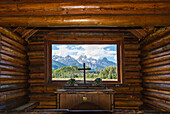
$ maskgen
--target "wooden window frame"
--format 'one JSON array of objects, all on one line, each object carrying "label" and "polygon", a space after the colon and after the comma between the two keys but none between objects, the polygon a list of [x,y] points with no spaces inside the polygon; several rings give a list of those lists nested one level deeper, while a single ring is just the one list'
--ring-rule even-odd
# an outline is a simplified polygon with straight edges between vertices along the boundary
[{"label": "wooden window frame", "polygon": [[[110,86],[121,85],[124,83],[124,63],[124,54],[123,56],[124,51],[123,44],[123,40],[115,40],[111,39],[110,41],[104,40],[106,39],[98,40],[86,40],[82,41],[82,39],[77,41],[77,39],[68,41],[69,40],[63,41],[63,39],[62,38],[56,39],[47,39],[46,37],[45,42],[45,79],[46,85],[62,86],[62,87],[66,85],[67,81],[68,80],[52,80],[52,44],[117,44],[117,69],[118,75],[117,73],[118,79],[118,81],[103,81],[102,84],[108,87]],[[91,82],[93,81],[89,81],[87,82]]]}]

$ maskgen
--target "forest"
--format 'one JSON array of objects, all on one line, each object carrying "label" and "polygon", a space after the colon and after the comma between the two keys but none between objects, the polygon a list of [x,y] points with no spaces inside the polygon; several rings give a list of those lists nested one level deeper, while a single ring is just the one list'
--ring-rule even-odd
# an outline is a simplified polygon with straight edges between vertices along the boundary
[{"label": "forest", "polygon": [[[76,66],[69,66],[65,67],[62,67],[58,69],[54,70],[52,70],[52,79],[55,80],[65,80],[70,78],[81,79],[79,80],[83,79],[83,71],[78,70],[78,67]],[[89,70],[86,70],[86,79],[89,80],[87,79],[91,80],[97,78],[105,79],[105,80],[109,79],[107,80],[113,79],[117,79],[117,70],[116,66],[109,66],[103,69],[100,69],[100,72],[96,67],[96,71],[91,73]]]}]

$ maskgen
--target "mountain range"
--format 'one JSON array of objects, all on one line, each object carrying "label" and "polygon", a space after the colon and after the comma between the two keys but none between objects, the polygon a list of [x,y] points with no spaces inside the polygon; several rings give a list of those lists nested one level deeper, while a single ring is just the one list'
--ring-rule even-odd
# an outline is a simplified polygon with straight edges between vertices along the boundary
[{"label": "mountain range", "polygon": [[82,55],[77,59],[74,58],[68,55],[65,57],[60,56],[56,55],[53,55],[52,58],[52,69],[58,69],[65,66],[71,66],[75,65],[79,67],[83,67],[83,63],[87,64],[86,65],[87,68],[87,66],[91,68],[91,71],[96,71],[96,67],[100,72],[100,69],[103,69],[108,66],[116,66],[118,65],[114,62],[110,61],[105,57],[102,59],[98,59],[98,60],[91,57],[89,58],[88,59],[86,55]]}]

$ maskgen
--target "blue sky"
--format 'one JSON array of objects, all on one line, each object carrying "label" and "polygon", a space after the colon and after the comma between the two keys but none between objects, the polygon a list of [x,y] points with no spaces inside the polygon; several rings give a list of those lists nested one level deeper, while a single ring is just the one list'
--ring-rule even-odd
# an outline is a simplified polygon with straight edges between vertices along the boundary
[{"label": "blue sky", "polygon": [[76,59],[80,56],[82,55],[86,55],[89,59],[91,57],[97,59],[103,59],[101,58],[105,57],[109,60],[115,62],[117,62],[117,49],[116,45],[105,45],[101,44],[103,45],[96,44],[98,45],[94,44],[90,45],[91,44],[85,45],[69,45],[71,44],[67,45],[63,44],[59,45],[57,44],[53,44],[52,47],[52,55],[58,55],[64,57],[68,55],[69,55],[74,58]]}]

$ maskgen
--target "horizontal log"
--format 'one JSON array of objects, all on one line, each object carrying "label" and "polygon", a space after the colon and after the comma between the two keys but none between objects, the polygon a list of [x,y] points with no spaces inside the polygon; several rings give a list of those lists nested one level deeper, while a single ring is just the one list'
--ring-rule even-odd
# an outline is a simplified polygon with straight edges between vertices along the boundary
[{"label": "horizontal log", "polygon": [[2,65],[9,65],[18,67],[23,68],[27,69],[26,68],[28,67],[19,63],[9,61],[5,60],[1,60],[0,63]]},{"label": "horizontal log", "polygon": [[169,71],[170,69],[170,65],[162,65],[164,66],[152,67],[143,69],[142,72],[149,72],[162,71]]},{"label": "horizontal log", "polygon": [[51,3],[21,3],[19,4],[15,3],[11,4],[3,3],[0,5],[1,10],[0,11],[0,15],[52,15],[71,14],[133,14],[142,14],[161,13],[169,13],[168,4],[166,3],[160,2],[162,3],[157,2],[151,3],[153,2],[149,2],[141,3],[143,2],[134,3],[132,2],[128,3],[124,3],[110,2],[108,5],[108,2],[95,2],[97,3],[89,2],[84,3],[76,2],[72,2],[58,3],[55,2]]},{"label": "horizontal log", "polygon": [[142,60],[146,60],[149,59],[163,56],[168,55],[170,54],[170,51],[166,51],[164,52],[152,55],[149,55],[143,58],[142,59]]},{"label": "horizontal log", "polygon": [[26,54],[21,53],[17,51],[16,50],[11,48],[4,45],[1,45],[1,49],[5,52],[9,53],[10,55],[19,57],[23,59],[26,59]]},{"label": "horizontal log", "polygon": [[44,51],[44,47],[46,46],[43,45],[29,45],[30,52],[31,51]]},{"label": "horizontal log", "polygon": [[[16,98],[11,102],[5,102],[5,105],[0,106],[0,110],[9,110],[13,108],[19,107],[19,106],[23,105],[28,102],[28,97],[26,96],[22,97]],[[21,99],[22,99],[22,100],[21,101]]]},{"label": "horizontal log", "polygon": [[164,103],[170,105],[170,101],[162,99],[157,98],[155,97],[149,96],[145,96],[145,98],[159,102]]},{"label": "horizontal log", "polygon": [[169,34],[166,36],[162,37],[159,39],[155,41],[154,41],[151,43],[140,49],[143,51],[148,51],[153,50],[160,47],[170,43],[170,35]]},{"label": "horizontal log", "polygon": [[170,72],[170,71],[160,71],[156,72],[145,72],[142,74],[147,75],[156,75],[169,74]]},{"label": "horizontal log", "polygon": [[[13,49],[21,53],[25,54],[25,52],[21,49],[11,44],[10,43],[10,42],[3,41],[1,38],[0,44],[3,45],[4,45]],[[12,41],[12,40],[11,39],[11,41]]]},{"label": "horizontal log", "polygon": [[170,60],[170,55],[167,55],[159,57],[152,59],[150,59],[143,61],[142,62],[143,65],[148,64],[157,63],[155,62],[160,62],[168,60]]},{"label": "horizontal log", "polygon": [[150,83],[163,84],[170,84],[170,81],[166,81],[162,80],[164,81],[160,80],[143,80],[143,82]]},{"label": "horizontal log", "polygon": [[145,83],[142,85],[146,88],[151,89],[156,89],[168,91],[170,90],[170,85],[168,84],[153,84]]},{"label": "horizontal log", "polygon": [[147,99],[143,99],[143,101],[149,104],[153,105],[160,108],[159,109],[161,109],[161,108],[167,110],[165,111],[170,111],[170,105],[156,101],[151,100]]},{"label": "horizontal log", "polygon": [[142,105],[143,104],[142,101],[115,101],[115,107],[120,107],[120,106],[124,107],[122,106],[127,107],[125,106],[132,107],[137,106],[138,107]]},{"label": "horizontal log", "polygon": [[170,93],[170,91],[166,91],[154,89],[151,89],[145,88],[144,91],[154,92],[158,93],[165,94],[169,95]]},{"label": "horizontal log", "polygon": [[4,60],[8,61],[13,62],[19,63],[23,65],[27,65],[28,63],[28,61],[25,61],[18,58],[9,56],[1,53],[1,59]]},{"label": "horizontal log", "polygon": [[166,94],[163,94],[154,92],[150,92],[144,91],[143,94],[147,96],[150,96],[155,97],[160,99],[169,100],[170,102],[170,96]]},{"label": "horizontal log", "polygon": [[43,83],[44,85],[44,79],[31,79],[30,78],[29,83]]},{"label": "horizontal log", "polygon": [[170,81],[170,75],[168,74],[164,75],[158,75],[146,76],[141,77],[145,80],[163,80]]},{"label": "horizontal log", "polygon": [[43,73],[36,73],[32,74],[29,74],[29,75],[31,79],[38,78],[44,78],[45,74]]},{"label": "horizontal log", "polygon": [[12,71],[1,71],[1,75],[14,75],[23,76],[23,75],[27,76],[29,74],[20,72]]},{"label": "horizontal log", "polygon": [[159,66],[168,65],[170,62],[170,60],[165,60],[167,61],[163,61],[150,64],[145,65],[141,66],[144,68],[149,67],[153,67],[156,66],[154,67]]},{"label": "horizontal log", "polygon": [[0,32],[13,39],[17,42],[22,43],[20,44],[26,45],[27,44],[26,41],[24,41],[21,37],[17,36],[17,35],[6,28],[2,27],[0,27]]},{"label": "horizontal log", "polygon": [[83,41],[81,42],[85,41],[83,42],[89,41],[93,41],[93,42],[97,41],[95,42],[100,41],[119,41],[123,39],[123,36],[116,36],[118,35],[114,36],[112,36],[108,35],[110,36],[106,36],[100,35],[102,36],[94,35],[67,35],[69,36],[65,35],[49,35],[45,36],[43,35],[44,37],[50,41],[61,41],[59,42],[64,41]]},{"label": "horizontal log", "polygon": [[152,51],[146,52],[144,52],[140,55],[143,57],[156,54],[163,52],[168,51],[170,50],[170,44],[166,44],[168,45],[163,46]]},{"label": "horizontal log", "polygon": [[28,76],[20,76],[6,75],[0,75],[0,81],[3,80],[19,80],[19,79],[23,80],[27,80],[28,78]]},{"label": "horizontal log", "polygon": [[28,86],[28,84],[26,83],[22,83],[24,84],[15,84],[5,85],[1,85],[0,88],[0,92],[13,90],[18,89],[27,88]]},{"label": "horizontal log", "polygon": [[124,47],[124,49],[127,50],[138,50],[139,48],[139,44],[126,44],[125,42]]},{"label": "horizontal log", "polygon": [[21,92],[15,93],[14,94],[4,95],[0,97],[0,102],[12,99],[13,98],[25,96],[29,93],[25,91]]},{"label": "horizontal log", "polygon": [[[1,40],[5,42],[18,48],[19,49],[24,51],[25,53],[27,51],[27,47],[12,39],[6,36],[2,35]],[[11,46],[10,45],[10,47],[11,47]]]},{"label": "horizontal log", "polygon": [[170,31],[170,27],[163,27],[165,28],[161,28],[157,30],[157,31],[150,34],[139,44],[141,44],[141,48],[144,47],[151,42],[158,38],[160,38],[167,34],[168,32],[168,35]]},{"label": "horizontal log", "polygon": [[28,43],[31,45],[40,45],[44,44],[44,41],[35,42],[31,41]]},{"label": "horizontal log", "polygon": [[32,51],[34,52],[30,51],[32,52],[28,52],[28,56],[44,56],[44,51]]},{"label": "horizontal log", "polygon": [[38,16],[32,17],[34,16],[24,17],[2,17],[0,18],[0,22],[1,26],[8,27],[24,26],[29,27],[68,27],[66,26],[72,27],[72,26],[76,27],[81,26],[92,27],[96,26],[101,27],[124,27],[137,27],[141,26],[145,27],[150,26],[170,26],[169,22],[170,18],[170,16],[165,14],[166,15],[73,15],[49,16],[46,17],[42,16]]},{"label": "horizontal log", "polygon": [[27,80],[2,80],[4,81],[0,81],[1,85],[8,84],[14,84],[25,83],[29,81]]},{"label": "horizontal log", "polygon": [[27,73],[29,71],[27,69],[16,67],[8,65],[1,65],[0,63],[0,66],[1,70],[5,70],[3,71],[7,70],[19,72],[22,72]]},{"label": "horizontal log", "polygon": [[137,57],[132,58],[126,57],[125,60],[125,62],[130,62],[134,61],[135,62],[139,62],[140,60],[140,58],[135,58]]},{"label": "horizontal log", "polygon": [[125,82],[125,84],[134,83],[141,83],[143,81],[140,79],[126,79]]}]

